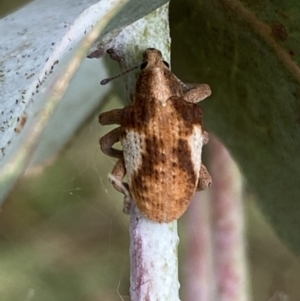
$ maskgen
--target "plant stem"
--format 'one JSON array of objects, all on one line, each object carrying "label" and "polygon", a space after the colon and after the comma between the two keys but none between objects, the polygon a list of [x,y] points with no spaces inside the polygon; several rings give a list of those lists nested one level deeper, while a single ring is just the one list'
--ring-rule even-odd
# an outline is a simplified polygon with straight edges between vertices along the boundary
[{"label": "plant stem", "polygon": [[[130,226],[129,230],[130,238],[130,263],[131,261],[130,291],[131,301],[179,301],[178,263],[177,252],[178,239],[177,228],[177,221],[169,223],[159,223],[153,222],[143,216],[132,201],[130,216]],[[142,62],[142,54],[147,48],[152,47],[159,49],[163,54],[164,60],[170,61],[170,44],[168,14],[168,3],[140,20],[123,29],[113,41],[109,42],[107,47],[112,48],[122,70],[127,70]],[[136,72],[132,71],[123,75],[126,89],[126,96],[127,100],[131,99],[135,89],[136,77]]]},{"label": "plant stem", "polygon": [[132,204],[130,219],[130,229],[129,227],[130,237],[131,277],[130,278],[131,285],[130,289],[131,301],[138,301],[150,300],[161,301],[175,301],[179,300],[178,289],[179,291],[178,272],[177,247],[179,240],[177,233],[177,221],[169,223],[164,223],[160,224],[152,221],[143,216],[136,206]]},{"label": "plant stem", "polygon": [[244,301],[248,300],[247,277],[245,249],[244,232],[244,217],[242,201],[242,185],[241,176],[229,153],[225,148],[216,138],[211,137],[209,144],[211,163],[210,171],[213,179],[213,184],[211,204],[212,209],[214,244],[214,253],[216,286],[216,300],[225,301]]},{"label": "plant stem", "polygon": [[187,252],[185,256],[186,260],[186,263],[184,267],[184,276],[185,296],[184,300],[191,301],[212,301],[213,288],[214,278],[213,280],[212,249],[212,238],[210,216],[210,208],[211,200],[208,190],[196,193],[189,207],[185,216],[186,220]]}]

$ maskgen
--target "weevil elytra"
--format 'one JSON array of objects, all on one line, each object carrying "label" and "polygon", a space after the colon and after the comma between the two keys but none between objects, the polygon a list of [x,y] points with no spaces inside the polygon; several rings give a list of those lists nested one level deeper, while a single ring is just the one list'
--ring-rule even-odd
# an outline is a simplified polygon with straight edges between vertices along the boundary
[{"label": "weevil elytra", "polygon": [[[153,48],[148,48],[143,54],[143,61],[141,65],[141,72],[137,80],[132,104],[122,109],[116,109],[100,114],[99,121],[101,125],[116,124],[120,125],[100,139],[101,150],[108,155],[119,159],[112,172],[113,177],[112,184],[119,191],[124,193],[124,185],[137,206],[146,217],[157,222],[169,222],[179,218],[186,210],[196,190],[202,190],[211,185],[211,178],[201,159],[202,148],[208,141],[208,134],[204,131],[202,123],[202,109],[196,104],[210,95],[211,91],[209,86],[205,84],[195,85],[183,85],[174,74],[170,71],[168,63],[163,60],[161,52]],[[111,147],[119,140],[123,147],[123,151]],[[126,173],[129,184],[120,185]]]}]

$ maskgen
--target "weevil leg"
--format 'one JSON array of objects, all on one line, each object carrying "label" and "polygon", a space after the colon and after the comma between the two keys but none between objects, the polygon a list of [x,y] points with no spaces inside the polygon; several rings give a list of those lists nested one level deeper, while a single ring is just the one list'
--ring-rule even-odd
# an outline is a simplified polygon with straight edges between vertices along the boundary
[{"label": "weevil leg", "polygon": [[206,168],[202,163],[201,166],[199,174],[199,178],[197,186],[197,190],[200,191],[205,189],[211,186],[212,182],[212,179],[209,173]]},{"label": "weevil leg", "polygon": [[116,124],[120,125],[121,123],[123,113],[124,109],[115,109],[110,111],[102,113],[99,116],[99,123],[102,125],[107,125]]},{"label": "weevil leg", "polygon": [[[114,177],[110,177],[110,181],[115,189],[119,192],[124,193],[124,189],[125,187],[128,191],[128,184],[122,182],[126,174],[126,171],[124,162],[123,158],[119,160],[118,160],[113,169],[111,175]],[[122,187],[123,185],[124,187],[124,188]]]},{"label": "weevil leg", "polygon": [[131,201],[131,197],[128,184],[124,182],[122,182],[126,174],[126,170],[125,166],[124,161],[123,159],[120,159],[115,165],[110,176],[109,177],[110,181],[115,189],[120,192],[124,194],[123,212],[128,215],[130,211]]},{"label": "weevil leg", "polygon": [[120,141],[120,139],[122,131],[121,127],[119,127],[114,129],[102,137],[101,137],[99,141],[102,152],[109,156],[114,157],[119,159],[123,158],[123,152],[120,150],[113,148],[112,145],[119,141]]},{"label": "weevil leg", "polygon": [[211,90],[209,85],[205,84],[182,84],[183,89],[185,93],[184,95],[184,99],[188,102],[195,103],[197,103],[203,100],[211,95]]},{"label": "weevil leg", "polygon": [[203,134],[203,145],[206,145],[209,141],[209,136],[208,132],[204,131]]},{"label": "weevil leg", "polygon": [[123,62],[124,61],[124,57],[123,57],[119,54],[118,53],[117,49],[115,49],[111,48],[107,50],[107,52],[110,56],[111,59],[117,61],[119,63]]},{"label": "weevil leg", "polygon": [[125,195],[124,197],[123,204],[123,213],[127,214],[128,216],[130,212],[132,199],[130,195],[129,196]]}]

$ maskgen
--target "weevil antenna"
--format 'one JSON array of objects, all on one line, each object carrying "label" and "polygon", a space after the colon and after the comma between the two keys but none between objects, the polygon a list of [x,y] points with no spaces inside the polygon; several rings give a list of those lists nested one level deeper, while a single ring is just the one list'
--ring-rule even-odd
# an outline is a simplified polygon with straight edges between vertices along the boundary
[{"label": "weevil antenna", "polygon": [[122,76],[123,75],[130,72],[135,69],[139,68],[141,66],[139,65],[134,67],[133,67],[119,74],[109,78],[103,79],[100,83],[101,85],[105,85],[111,81],[112,80]]}]

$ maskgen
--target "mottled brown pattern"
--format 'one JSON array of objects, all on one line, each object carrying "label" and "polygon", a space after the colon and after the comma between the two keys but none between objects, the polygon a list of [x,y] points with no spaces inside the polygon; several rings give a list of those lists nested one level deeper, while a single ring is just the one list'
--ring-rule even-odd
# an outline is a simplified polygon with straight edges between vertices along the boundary
[{"label": "mottled brown pattern", "polygon": [[178,146],[172,150],[175,156],[177,156],[178,160],[179,168],[187,173],[188,177],[188,181],[195,184],[198,176],[193,172],[193,163],[189,157],[185,155],[191,153],[191,151],[189,146],[186,140],[180,138],[179,140],[178,138]]},{"label": "mottled brown pattern", "polygon": [[[205,135],[202,129],[202,110],[197,104],[186,101],[180,83],[164,63],[160,52],[155,49],[148,49],[144,54],[143,69],[137,81],[133,104],[125,108],[122,112],[109,112],[108,116],[101,116],[100,120],[105,124],[112,123],[111,117],[120,123],[122,129],[119,138],[124,147],[124,161],[128,176],[129,189],[139,209],[149,218],[158,222],[169,222],[180,217],[186,209],[197,187],[199,180],[200,166],[194,166],[192,153],[200,154]],[[106,151],[112,152],[112,143],[115,139],[104,138],[101,143],[106,146]],[[199,95],[199,99],[204,99],[206,95]],[[193,138],[200,142],[195,145]],[[190,149],[193,147],[201,148],[196,150]]]},{"label": "mottled brown pattern", "polygon": [[[176,219],[183,214],[197,187],[198,174],[195,174],[193,163],[191,159],[191,150],[188,144],[187,139],[192,132],[194,125],[200,125],[202,120],[202,110],[197,105],[185,102],[181,97],[170,97],[166,103],[164,108],[156,98],[149,102],[142,103],[138,106],[131,106],[124,110],[122,125],[125,130],[133,130],[144,134],[146,138],[142,142],[142,161],[140,167],[131,177],[131,181],[130,190],[140,210],[147,216],[153,220],[167,222]],[[147,112],[144,116],[143,112]]]}]

